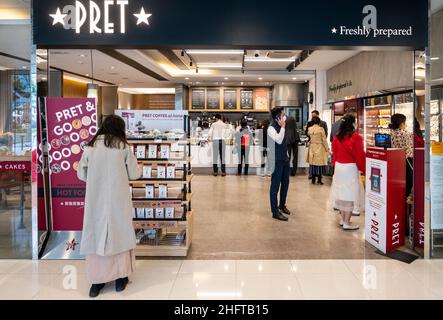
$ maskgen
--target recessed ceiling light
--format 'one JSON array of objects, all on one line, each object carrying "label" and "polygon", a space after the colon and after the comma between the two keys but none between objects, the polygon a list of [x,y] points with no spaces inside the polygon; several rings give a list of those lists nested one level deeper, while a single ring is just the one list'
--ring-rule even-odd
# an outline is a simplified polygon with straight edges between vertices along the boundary
[{"label": "recessed ceiling light", "polygon": [[244,82],[241,82],[241,85],[244,85]]},{"label": "recessed ceiling light", "polygon": [[27,69],[27,66],[22,66],[22,69]]},{"label": "recessed ceiling light", "polygon": [[86,56],[87,55],[83,54],[78,55],[83,58],[86,57]]},{"label": "recessed ceiling light", "polygon": [[187,77],[186,76],[185,80],[189,80],[191,78]]},{"label": "recessed ceiling light", "polygon": [[225,77],[224,80],[229,80],[229,78],[227,77]]},{"label": "recessed ceiling light", "polygon": [[115,68],[115,66],[111,66],[111,70],[114,70]]},{"label": "recessed ceiling light", "polygon": [[258,80],[263,80],[263,78],[261,77],[259,77]]},{"label": "recessed ceiling light", "polygon": [[43,77],[42,80],[45,81],[48,79],[45,77]]},{"label": "recessed ceiling light", "polygon": [[196,82],[196,84],[200,84],[200,82]]},{"label": "recessed ceiling light", "polygon": [[293,76],[292,80],[296,80],[298,78],[294,77]]},{"label": "recessed ceiling light", "polygon": [[79,64],[83,64],[85,62],[81,61],[78,61]]},{"label": "recessed ceiling light", "polygon": [[441,58],[437,57],[431,57],[431,60],[438,60]]},{"label": "recessed ceiling light", "polygon": [[187,55],[188,54],[195,55],[202,54],[207,55],[211,54],[222,55],[243,55],[245,51],[241,50],[186,50]]},{"label": "recessed ceiling light", "polygon": [[87,77],[89,77],[89,74],[86,74]]},{"label": "recessed ceiling light", "polygon": [[198,63],[198,67],[203,68],[242,68],[242,63]]}]

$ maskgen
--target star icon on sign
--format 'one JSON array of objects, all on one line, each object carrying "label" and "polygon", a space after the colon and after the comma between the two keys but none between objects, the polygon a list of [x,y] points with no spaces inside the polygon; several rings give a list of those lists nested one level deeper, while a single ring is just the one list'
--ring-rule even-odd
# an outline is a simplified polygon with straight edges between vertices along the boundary
[{"label": "star icon on sign", "polygon": [[137,17],[137,25],[142,24],[140,23],[145,23],[146,25],[150,25],[149,24],[148,18],[152,16],[152,14],[148,13],[147,14],[142,6],[140,13],[136,14],[133,15],[136,17]]},{"label": "star icon on sign", "polygon": [[64,20],[67,15],[68,14],[62,14],[59,7],[57,10],[55,14],[49,14],[53,19],[53,24],[51,25],[54,25],[58,23],[61,23],[63,26],[65,23],[65,21]]},{"label": "star icon on sign", "polygon": [[337,29],[335,27],[331,29],[331,31],[334,35],[335,34],[337,33]]}]

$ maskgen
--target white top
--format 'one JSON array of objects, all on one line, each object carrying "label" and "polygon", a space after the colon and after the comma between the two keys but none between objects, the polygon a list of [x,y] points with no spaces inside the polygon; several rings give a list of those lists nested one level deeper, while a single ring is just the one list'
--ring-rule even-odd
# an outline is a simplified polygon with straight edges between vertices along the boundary
[{"label": "white top", "polygon": [[229,128],[227,124],[220,120],[217,120],[216,122],[211,125],[208,135],[210,140],[222,140],[226,138],[226,134],[229,133]]},{"label": "white top", "polygon": [[285,136],[285,128],[281,128],[280,132],[278,134],[274,127],[270,126],[269,125],[267,132],[268,132],[268,136],[276,143],[278,144],[282,144],[283,141]]}]

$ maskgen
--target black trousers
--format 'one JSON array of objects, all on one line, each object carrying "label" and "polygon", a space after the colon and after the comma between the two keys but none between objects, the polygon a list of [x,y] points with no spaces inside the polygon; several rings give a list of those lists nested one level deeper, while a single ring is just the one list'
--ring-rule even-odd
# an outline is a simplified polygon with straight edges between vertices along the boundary
[{"label": "black trousers", "polygon": [[223,140],[214,140],[213,143],[213,169],[214,173],[218,173],[218,167],[217,162],[218,164],[218,159],[220,158],[221,165],[221,169],[222,173],[225,173],[225,144]]},{"label": "black trousers", "polygon": [[[270,198],[271,210],[274,215],[279,212],[279,207],[286,207],[286,200],[289,186],[290,172],[290,168],[289,161],[280,161],[276,160],[275,163],[275,167],[271,177]],[[278,193],[280,190],[280,200],[278,204]]]},{"label": "black trousers", "polygon": [[250,148],[245,146],[241,146],[241,148],[239,154],[238,174],[238,175],[242,175],[241,174],[243,162],[244,160],[245,164],[245,169],[244,174],[247,175],[248,175],[249,162],[249,150]]},{"label": "black trousers", "polygon": [[297,172],[298,164],[298,143],[292,143],[288,145],[288,149],[289,157],[290,159],[293,154],[292,167],[291,173],[294,174]]}]

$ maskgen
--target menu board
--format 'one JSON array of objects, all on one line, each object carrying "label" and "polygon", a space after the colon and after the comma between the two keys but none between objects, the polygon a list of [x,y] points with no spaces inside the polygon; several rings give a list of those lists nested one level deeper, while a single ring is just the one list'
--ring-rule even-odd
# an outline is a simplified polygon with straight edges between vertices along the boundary
[{"label": "menu board", "polygon": [[253,109],[253,90],[241,90],[240,97],[240,108],[243,109]]},{"label": "menu board", "polygon": [[214,110],[220,109],[220,90],[218,89],[208,89],[207,92],[207,109],[216,109]]},{"label": "menu board", "polygon": [[256,89],[254,92],[254,98],[255,104],[254,102],[255,108],[256,110],[260,110],[265,111],[269,110],[270,101],[269,100],[269,90],[267,89]]},{"label": "menu board", "polygon": [[234,89],[228,89],[224,90],[224,109],[231,110],[235,110],[237,107],[237,91]]},{"label": "menu board", "polygon": [[192,109],[205,109],[205,90],[203,89],[196,89],[192,90]]}]

